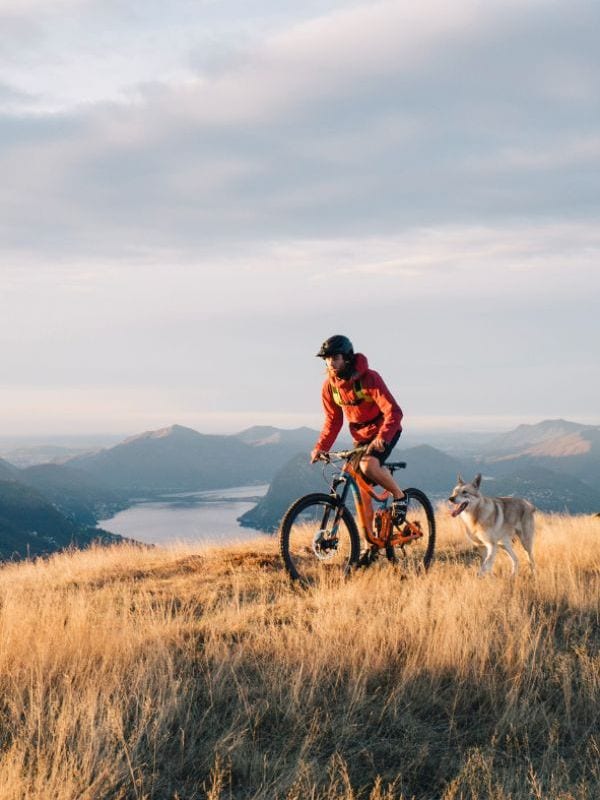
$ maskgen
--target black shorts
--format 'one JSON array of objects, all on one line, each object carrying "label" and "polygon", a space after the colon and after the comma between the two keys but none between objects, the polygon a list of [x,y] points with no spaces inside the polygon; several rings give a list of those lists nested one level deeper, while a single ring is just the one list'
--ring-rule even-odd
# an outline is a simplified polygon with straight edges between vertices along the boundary
[{"label": "black shorts", "polygon": [[[399,440],[401,435],[401,431],[398,431],[390,442],[386,444],[385,448],[381,452],[373,451],[368,455],[375,457],[382,466],[389,456]],[[360,442],[361,445],[365,444],[369,444],[371,442]]]}]

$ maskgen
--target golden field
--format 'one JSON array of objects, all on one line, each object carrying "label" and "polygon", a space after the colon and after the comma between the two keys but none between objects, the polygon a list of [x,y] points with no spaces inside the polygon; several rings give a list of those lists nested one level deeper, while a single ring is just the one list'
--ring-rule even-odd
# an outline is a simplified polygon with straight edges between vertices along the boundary
[{"label": "golden field", "polygon": [[274,539],[206,550],[143,548],[125,545],[64,554],[30,563],[4,565],[0,570],[1,800],[97,800],[101,798],[237,800],[255,798],[290,800],[527,799],[593,800],[600,797],[600,518],[537,515],[537,577],[529,576],[522,549],[516,546],[523,573],[511,580],[506,557],[499,553],[492,578],[477,578],[477,558],[464,540],[458,523],[439,511],[437,560],[428,576],[406,575],[384,561],[343,581],[303,590],[291,586],[281,567]]}]

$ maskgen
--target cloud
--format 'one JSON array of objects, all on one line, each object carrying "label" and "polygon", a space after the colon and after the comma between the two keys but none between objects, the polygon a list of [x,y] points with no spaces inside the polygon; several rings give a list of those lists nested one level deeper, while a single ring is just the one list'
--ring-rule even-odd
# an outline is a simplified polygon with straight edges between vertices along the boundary
[{"label": "cloud", "polygon": [[91,0],[2,0],[0,7],[0,13],[17,17],[27,18],[31,13],[50,12],[58,15],[63,13],[74,7],[83,7],[91,5]]},{"label": "cloud", "polygon": [[0,256],[2,260],[0,339],[3,345],[3,418],[26,429],[34,416],[45,427],[142,429],[176,422],[234,429],[258,420],[274,421],[284,408],[291,424],[318,423],[321,369],[313,355],[319,342],[333,331],[348,331],[399,393],[408,418],[589,414],[597,408],[598,381],[591,343],[597,341],[600,248],[597,189],[600,55],[596,43],[598,4],[589,2],[424,2],[420,4],[263,0],[249,8],[246,2],[162,5],[131,0],[125,3],[31,4],[3,17],[0,36]]},{"label": "cloud", "polygon": [[382,278],[400,276],[428,279],[433,274],[449,290],[453,285],[461,295],[469,292],[468,280],[471,288],[481,292],[480,275],[484,279],[490,293],[504,292],[507,271],[536,273],[535,282],[541,274],[548,287],[556,278],[562,286],[566,262],[575,267],[578,275],[586,274],[592,284],[600,282],[596,277],[596,266],[600,253],[600,235],[596,224],[585,224],[552,222],[544,224],[516,224],[496,226],[447,226],[412,230],[397,238],[364,241],[351,248],[347,242],[341,251],[345,254],[338,261],[339,267],[329,259],[328,277],[369,276]]},{"label": "cloud", "polygon": [[28,109],[38,100],[37,96],[22,91],[8,84],[0,82],[0,113],[18,113],[22,110]]},{"label": "cloud", "polygon": [[27,429],[34,417],[40,429],[139,430],[176,421],[211,430],[231,429],[286,412],[291,424],[314,424],[319,415],[318,387],[323,375],[313,353],[321,340],[335,331],[347,331],[398,393],[409,420],[431,416],[554,416],[596,413],[599,380],[593,345],[598,333],[596,298],[600,293],[598,225],[584,223],[426,227],[387,236],[279,240],[205,245],[194,256],[174,250],[133,262],[91,257],[40,267],[36,254],[12,266],[4,263],[0,321],[5,387],[0,397],[5,423]]},{"label": "cloud", "polygon": [[385,0],[341,10],[300,23],[268,37],[242,58],[236,53],[216,75],[209,69],[174,92],[170,104],[173,112],[187,115],[196,122],[207,125],[264,124],[286,112],[293,113],[331,97],[354,97],[372,89],[372,84],[402,75],[404,80],[426,68],[439,49],[467,45],[506,16],[508,9],[518,17],[528,10],[539,6],[539,0],[524,2],[490,2],[484,6],[475,0],[462,0],[449,6],[440,0],[427,0],[409,8],[397,0]]},{"label": "cloud", "polygon": [[[359,237],[392,236],[405,229],[529,219],[596,218],[598,201],[587,180],[576,180],[573,172],[598,169],[597,104],[590,101],[599,59],[587,33],[596,12],[589,3],[555,3],[541,15],[539,3],[457,3],[451,7],[430,0],[410,10],[404,3],[384,2],[345,8],[268,35],[227,68],[140,86],[114,103],[80,105],[62,113],[27,115],[6,112],[1,120],[2,236],[5,254],[32,253],[47,259],[105,258],[121,263],[155,256],[157,263],[170,252],[193,254],[211,242],[345,238],[349,230]],[[587,74],[586,101],[563,90],[550,97],[542,66],[572,65],[571,75]]]},{"label": "cloud", "polygon": [[[449,226],[418,228],[392,236],[307,239],[206,246],[191,258],[189,253],[164,252],[159,265],[155,256],[121,264],[100,258],[38,269],[36,258],[3,268],[3,307],[0,331],[33,343],[49,340],[48,330],[55,330],[61,345],[69,347],[72,334],[68,326],[55,328],[61,319],[82,330],[81,337],[106,344],[114,335],[116,349],[121,339],[154,337],[156,331],[175,340],[188,338],[184,330],[204,319],[208,329],[226,319],[235,331],[254,316],[277,321],[282,314],[288,318],[330,314],[332,303],[355,317],[370,300],[400,307],[407,294],[416,301],[433,306],[481,301],[498,305],[537,303],[577,306],[600,292],[600,235],[596,224],[568,223],[487,226]],[[105,331],[108,313],[111,320],[110,330]]]},{"label": "cloud", "polygon": [[483,158],[467,158],[465,165],[474,170],[487,172],[516,171],[553,171],[580,166],[600,166],[600,136],[592,134],[587,136],[575,135],[567,135],[560,143],[549,143],[544,146],[536,148],[504,148]]}]

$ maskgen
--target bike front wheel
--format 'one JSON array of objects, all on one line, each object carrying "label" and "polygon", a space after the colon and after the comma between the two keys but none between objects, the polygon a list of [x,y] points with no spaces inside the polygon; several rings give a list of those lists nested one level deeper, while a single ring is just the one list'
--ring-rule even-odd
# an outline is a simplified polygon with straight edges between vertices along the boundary
[{"label": "bike front wheel", "polygon": [[338,499],[331,495],[315,493],[303,497],[293,503],[284,516],[279,531],[279,549],[286,569],[292,579],[310,585],[327,578],[337,578],[346,576],[354,564],[358,561],[360,550],[360,538],[353,516],[345,506],[341,506]]}]

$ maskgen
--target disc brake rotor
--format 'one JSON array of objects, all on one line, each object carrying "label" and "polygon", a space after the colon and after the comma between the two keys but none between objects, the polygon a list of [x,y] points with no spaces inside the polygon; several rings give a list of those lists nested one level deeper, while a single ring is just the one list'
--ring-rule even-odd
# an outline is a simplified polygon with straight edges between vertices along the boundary
[{"label": "disc brake rotor", "polygon": [[312,545],[313,554],[321,561],[327,561],[334,557],[337,551],[338,543],[338,539],[330,537],[327,530],[318,530],[313,538]]}]

